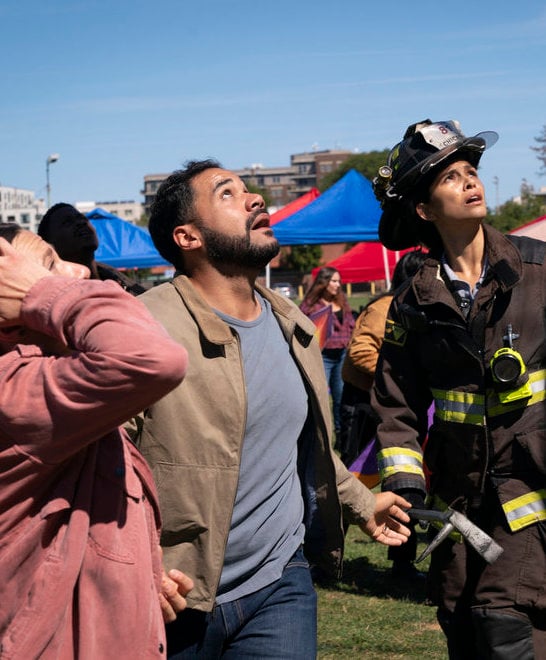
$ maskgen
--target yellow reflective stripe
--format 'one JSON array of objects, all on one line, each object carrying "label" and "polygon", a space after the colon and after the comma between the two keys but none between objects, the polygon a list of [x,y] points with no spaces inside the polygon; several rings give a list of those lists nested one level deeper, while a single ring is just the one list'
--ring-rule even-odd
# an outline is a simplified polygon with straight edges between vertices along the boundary
[{"label": "yellow reflective stripe", "polygon": [[546,488],[540,490],[528,493],[503,504],[503,509],[510,527],[511,531],[517,531],[542,520],[546,520]]},{"label": "yellow reflective stripe", "polygon": [[503,404],[500,402],[497,394],[493,392],[489,395],[487,406],[489,416],[498,416],[512,411],[543,402],[546,398],[546,370],[539,370],[529,374],[529,382],[531,386],[532,394],[531,398],[523,399],[511,403]]},{"label": "yellow reflective stripe", "polygon": [[452,390],[448,391],[436,389],[432,389],[431,392],[434,398],[435,410],[436,416],[446,422],[464,423],[476,425],[485,425],[485,395]]},{"label": "yellow reflective stripe", "polygon": [[399,447],[382,449],[377,456],[380,477],[382,480],[392,475],[400,472],[418,475],[424,479],[423,462],[421,454],[413,450]]},{"label": "yellow reflective stripe", "polygon": [[532,397],[505,404],[501,403],[497,393],[493,391],[488,391],[487,398],[480,394],[450,390],[431,389],[435,406],[435,415],[440,419],[447,422],[460,423],[483,426],[486,422],[486,412],[488,417],[496,417],[529,406],[544,402],[546,398],[546,370],[543,369],[530,373],[529,377],[532,393]]}]

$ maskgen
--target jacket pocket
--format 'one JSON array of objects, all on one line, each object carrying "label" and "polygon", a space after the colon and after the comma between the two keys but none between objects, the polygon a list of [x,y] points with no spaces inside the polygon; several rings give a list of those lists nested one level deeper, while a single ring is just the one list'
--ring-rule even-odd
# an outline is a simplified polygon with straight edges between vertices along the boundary
[{"label": "jacket pocket", "polygon": [[126,475],[120,472],[117,478],[98,472],[95,481],[94,494],[92,498],[90,517],[89,544],[99,556],[118,562],[130,564],[135,563],[135,551],[142,543],[141,535],[143,527],[138,524],[143,514],[137,508],[144,506],[142,487],[137,495],[133,479],[129,494],[126,487]]},{"label": "jacket pocket", "polygon": [[199,537],[209,533],[226,535],[229,530],[238,477],[238,467],[187,465],[178,463],[158,462],[153,466],[153,473],[159,493],[162,519],[162,528],[161,545],[168,547],[184,543],[193,543]]},{"label": "jacket pocket", "polygon": [[546,430],[541,428],[515,434],[515,441],[513,453],[513,460],[514,470],[518,473],[522,471],[538,473],[542,476],[546,476]]}]

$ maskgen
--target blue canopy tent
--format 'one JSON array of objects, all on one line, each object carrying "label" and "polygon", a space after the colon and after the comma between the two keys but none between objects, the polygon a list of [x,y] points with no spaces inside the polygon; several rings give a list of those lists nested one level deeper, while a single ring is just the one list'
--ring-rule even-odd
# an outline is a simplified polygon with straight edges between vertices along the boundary
[{"label": "blue canopy tent", "polygon": [[299,245],[344,243],[366,241],[378,241],[378,226],[381,213],[380,206],[374,195],[371,184],[365,177],[352,168],[345,175],[313,201],[292,215],[274,225],[273,231],[280,244],[290,246]]},{"label": "blue canopy tent", "polygon": [[96,230],[99,246],[95,254],[95,259],[116,268],[147,268],[155,266],[171,266],[159,254],[155,247],[149,234],[144,228],[136,226],[100,208],[97,208],[85,214]]}]

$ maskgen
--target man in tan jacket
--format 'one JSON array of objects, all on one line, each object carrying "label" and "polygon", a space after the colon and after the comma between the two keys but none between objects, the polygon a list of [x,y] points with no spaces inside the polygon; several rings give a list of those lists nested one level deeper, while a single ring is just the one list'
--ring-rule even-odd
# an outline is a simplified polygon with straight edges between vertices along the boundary
[{"label": "man in tan jacket", "polygon": [[257,276],[279,250],[262,197],[248,191],[240,178],[214,161],[190,162],[185,170],[174,172],[159,188],[148,227],[158,251],[178,269],[175,279],[140,296],[152,313],[189,352],[189,366],[183,385],[144,412],[133,429],[134,438],[152,467],[159,491],[163,520],[162,544],[167,568],[182,567],[196,585],[188,595],[188,613],[167,627],[169,657],[217,658],[223,657],[313,658],[316,653],[316,599],[309,565],[338,576],[343,551],[342,512],[374,539],[391,546],[405,542],[410,531],[396,519],[407,521],[405,500],[389,492],[374,496],[346,470],[331,450],[329,400],[319,347],[314,336],[314,325],[290,301],[254,284]]}]

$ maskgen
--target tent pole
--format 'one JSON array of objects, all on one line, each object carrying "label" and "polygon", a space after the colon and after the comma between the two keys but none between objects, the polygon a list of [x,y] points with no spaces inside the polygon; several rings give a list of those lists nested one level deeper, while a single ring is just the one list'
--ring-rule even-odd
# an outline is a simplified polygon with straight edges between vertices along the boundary
[{"label": "tent pole", "polygon": [[385,270],[385,278],[387,289],[387,290],[390,289],[391,285],[390,274],[389,270],[388,257],[387,249],[383,246],[382,245],[383,258]]}]

